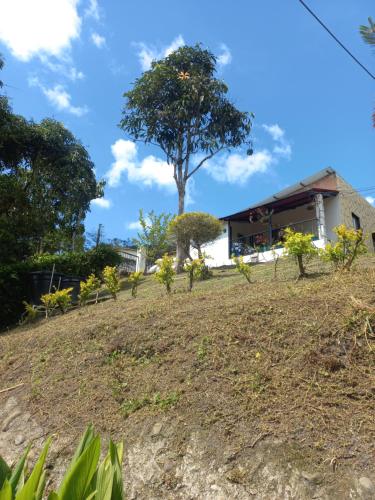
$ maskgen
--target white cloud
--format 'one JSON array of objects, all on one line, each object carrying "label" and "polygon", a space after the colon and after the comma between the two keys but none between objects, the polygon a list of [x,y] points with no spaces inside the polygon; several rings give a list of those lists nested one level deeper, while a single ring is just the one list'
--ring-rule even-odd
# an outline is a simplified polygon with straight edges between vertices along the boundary
[{"label": "white cloud", "polygon": [[41,62],[50,70],[55,73],[61,74],[65,77],[73,81],[82,80],[85,76],[83,72],[79,70],[75,67],[68,64],[63,63],[59,62],[54,62],[48,57],[42,54],[40,57]]},{"label": "white cloud", "polygon": [[104,36],[99,35],[98,33],[94,32],[93,34],[92,32],[91,39],[92,41],[97,48],[101,48],[106,44],[106,40]]},{"label": "white cloud", "polygon": [[275,160],[270,151],[266,150],[259,151],[250,156],[238,153],[226,154],[221,155],[214,160],[210,160],[204,164],[206,172],[219,182],[227,182],[233,184],[238,184],[242,185],[246,183],[250,177],[257,173],[266,173]]},{"label": "white cloud", "polygon": [[37,77],[32,77],[34,78],[29,78],[29,85],[39,87],[52,105],[59,111],[65,111],[79,117],[82,116],[88,112],[88,108],[86,106],[80,107],[71,105],[71,96],[65,89],[63,85],[57,84],[50,88],[46,87],[41,83]]},{"label": "white cloud", "polygon": [[279,141],[284,138],[285,132],[278,124],[269,125],[265,124],[261,125],[271,136],[274,141]]},{"label": "white cloud", "polygon": [[111,208],[112,204],[111,200],[104,198],[99,198],[91,200],[91,204],[101,208],[107,209]]},{"label": "white cloud", "polygon": [[141,225],[139,221],[132,221],[134,222],[130,222],[126,225],[127,229],[132,230],[141,230]]},{"label": "white cloud", "polygon": [[73,40],[78,38],[80,34],[81,22],[77,9],[78,0],[1,0],[0,33],[0,39],[9,49],[14,56],[23,61],[27,61],[36,56],[48,56],[63,57],[64,53],[69,49]]},{"label": "white cloud", "polygon": [[218,155],[204,164],[204,168],[209,175],[219,182],[227,182],[233,184],[244,185],[252,175],[259,173],[263,174],[268,172],[271,166],[277,164],[281,158],[290,159],[292,152],[292,148],[287,140],[285,131],[278,124],[268,125],[265,124],[261,127],[270,134],[274,142],[273,148],[265,148],[256,152],[250,156],[243,153],[226,153]]},{"label": "white cloud", "polygon": [[100,14],[99,9],[98,0],[89,0],[88,5],[88,6],[85,10],[85,16],[94,18],[94,19],[98,21],[100,18]]},{"label": "white cloud", "polygon": [[217,57],[217,61],[218,65],[222,67],[227,65],[231,63],[232,59],[232,55],[230,50],[223,42],[220,46],[221,52]]},{"label": "white cloud", "polygon": [[375,197],[369,196],[367,196],[366,199],[371,205],[375,205]]},{"label": "white cloud", "polygon": [[137,156],[137,147],[135,143],[129,140],[119,139],[110,147],[115,160],[107,174],[108,181],[108,185],[112,187],[119,185],[123,173],[127,174],[129,182],[146,186],[155,186],[166,188],[171,191],[175,189],[175,182],[173,178],[173,167],[166,162],[152,155],[147,156],[143,160],[139,160]]},{"label": "white cloud", "polygon": [[268,125],[263,123],[262,128],[267,131],[272,138],[276,143],[273,149],[273,153],[278,156],[283,157],[286,159],[291,159],[292,149],[291,145],[286,138],[285,130],[284,130],[277,124]]},{"label": "white cloud", "polygon": [[175,51],[179,48],[185,45],[185,42],[183,37],[181,36],[183,35],[178,35],[171,43],[171,44],[164,49],[163,56],[166,57],[170,55],[171,53]]},{"label": "white cloud", "polygon": [[151,63],[156,60],[166,57],[183,45],[186,45],[182,35],[178,35],[169,45],[160,50],[157,49],[153,46],[148,45],[143,42],[135,44],[139,49],[138,53],[139,61],[143,71],[148,71],[151,67]]}]

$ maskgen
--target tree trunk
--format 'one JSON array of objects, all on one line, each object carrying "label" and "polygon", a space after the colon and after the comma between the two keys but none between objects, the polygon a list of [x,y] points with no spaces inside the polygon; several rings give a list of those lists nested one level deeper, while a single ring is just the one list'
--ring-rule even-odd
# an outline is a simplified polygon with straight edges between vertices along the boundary
[{"label": "tree trunk", "polygon": [[299,268],[299,278],[303,278],[306,275],[303,263],[303,259],[302,255],[297,255],[297,259]]},{"label": "tree trunk", "polygon": [[[183,270],[184,261],[186,257],[186,255],[183,247],[182,242],[177,239],[176,246],[176,259],[177,265],[176,269],[177,273],[181,273]],[[178,215],[182,215],[184,213],[185,193],[185,184],[178,186]]]}]

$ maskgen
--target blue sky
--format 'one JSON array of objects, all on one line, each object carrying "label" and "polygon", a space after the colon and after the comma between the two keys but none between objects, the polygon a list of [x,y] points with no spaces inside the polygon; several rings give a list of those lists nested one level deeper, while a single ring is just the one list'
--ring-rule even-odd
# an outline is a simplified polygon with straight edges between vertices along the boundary
[{"label": "blue sky", "polygon": [[[232,3],[210,0],[145,0],[141,1],[97,0],[0,0],[0,50],[7,60],[2,78],[7,85],[6,90],[15,111],[37,121],[48,115],[60,120],[86,145],[95,164],[98,177],[108,179],[104,201],[94,203],[86,221],[87,230],[93,229],[100,223],[104,224],[106,236],[123,238],[135,235],[139,209],[172,212],[177,208],[176,192],[161,151],[154,147],[133,144],[118,127],[123,103],[122,95],[153,58],[162,56],[179,45],[200,42],[219,57],[218,75],[228,83],[231,98],[240,109],[255,112],[253,135],[255,155],[249,158],[240,150],[221,155],[196,174],[189,188],[187,209],[207,211],[219,216],[237,211],[326,166],[334,167],[355,187],[375,186],[375,131],[371,125],[371,115],[374,104],[374,81],[358,67],[303,8],[297,0],[238,0]],[[358,26],[365,23],[370,15],[375,16],[373,0],[307,0],[309,5],[370,70],[375,71],[375,55],[362,41],[358,33]]]}]

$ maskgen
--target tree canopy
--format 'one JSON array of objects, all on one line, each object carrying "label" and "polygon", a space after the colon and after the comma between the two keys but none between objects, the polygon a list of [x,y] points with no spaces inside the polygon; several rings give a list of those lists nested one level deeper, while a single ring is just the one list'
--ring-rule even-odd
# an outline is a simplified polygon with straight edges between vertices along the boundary
[{"label": "tree canopy", "polygon": [[186,254],[190,256],[190,246],[197,250],[200,259],[202,256],[202,246],[216,239],[221,234],[223,229],[222,224],[217,218],[207,213],[199,212],[189,212],[178,216],[172,221],[169,227],[169,231],[175,238],[180,240]]},{"label": "tree canopy", "polygon": [[158,259],[162,258],[164,254],[174,250],[174,244],[170,241],[168,231],[169,225],[173,218],[171,214],[166,213],[156,214],[153,210],[146,215],[144,215],[143,210],[140,210],[139,215],[139,221],[141,229],[138,233],[137,238],[134,239],[134,243],[138,246],[142,247],[145,251],[148,262],[153,263]]},{"label": "tree canopy", "polygon": [[44,119],[38,124],[13,113],[6,96],[0,96],[0,262],[19,260],[35,252],[79,249],[83,242],[83,221],[90,205],[90,200],[103,195],[103,183],[96,181],[93,164],[86,149],[63,124],[53,119]]},{"label": "tree canopy", "polygon": [[[252,154],[250,139],[252,113],[240,111],[227,97],[228,87],[223,81],[215,77],[216,65],[216,57],[209,51],[204,49],[199,45],[181,47],[163,59],[152,63],[151,69],[145,72],[136,80],[132,89],[124,94],[126,100],[120,126],[133,139],[142,141],[148,144],[156,144],[162,149],[169,164],[173,165],[173,174],[178,193],[178,215],[184,213],[186,183],[202,166],[207,161],[221,151],[247,144],[247,154]],[[177,240],[177,254],[182,249]]]}]

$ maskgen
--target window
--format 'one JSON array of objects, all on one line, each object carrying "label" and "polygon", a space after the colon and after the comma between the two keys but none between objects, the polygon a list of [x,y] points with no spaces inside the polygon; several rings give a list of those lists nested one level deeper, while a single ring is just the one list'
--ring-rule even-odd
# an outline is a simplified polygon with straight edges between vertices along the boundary
[{"label": "window", "polygon": [[352,223],[353,227],[357,230],[361,228],[360,221],[360,219],[356,214],[352,213]]}]

